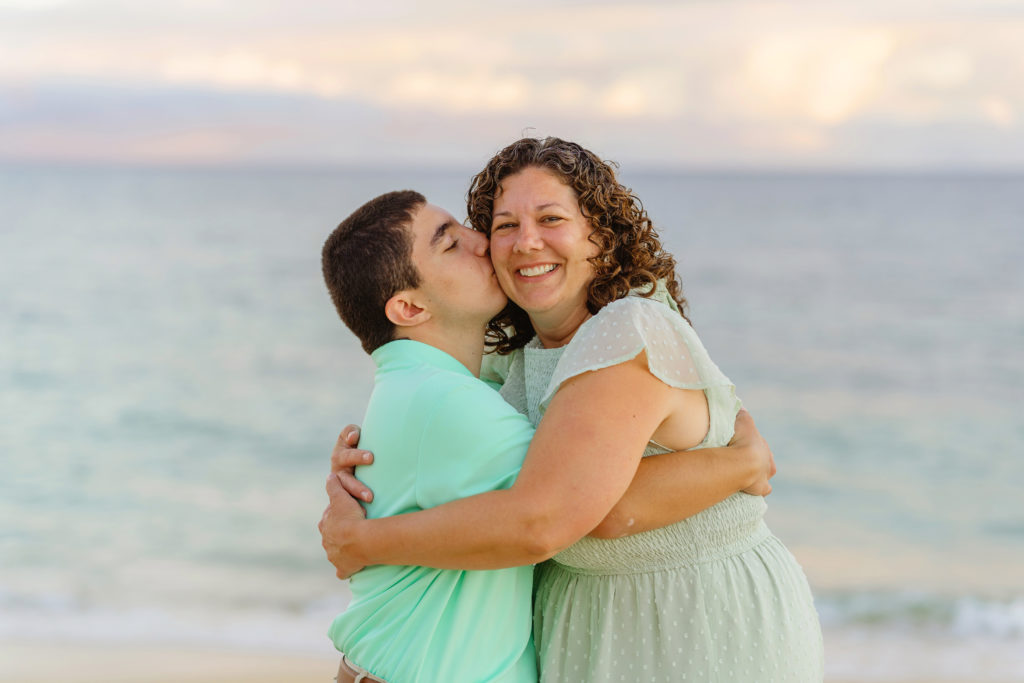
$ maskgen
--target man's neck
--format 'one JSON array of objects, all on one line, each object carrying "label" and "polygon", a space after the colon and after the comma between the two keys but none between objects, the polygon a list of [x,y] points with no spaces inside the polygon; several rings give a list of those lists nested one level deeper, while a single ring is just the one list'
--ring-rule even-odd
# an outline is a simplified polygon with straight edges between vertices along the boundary
[{"label": "man's neck", "polygon": [[474,376],[479,377],[484,347],[485,327],[481,325],[480,329],[447,329],[432,325],[422,325],[400,330],[398,336],[427,344],[447,353],[464,365]]}]

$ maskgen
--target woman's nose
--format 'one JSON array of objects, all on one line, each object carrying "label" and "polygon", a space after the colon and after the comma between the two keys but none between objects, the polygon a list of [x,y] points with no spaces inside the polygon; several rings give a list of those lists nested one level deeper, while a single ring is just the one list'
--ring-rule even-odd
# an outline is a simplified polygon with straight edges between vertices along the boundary
[{"label": "woman's nose", "polygon": [[515,245],[515,251],[522,253],[539,250],[543,246],[539,230],[539,226],[531,220],[526,220],[521,222],[517,236]]}]

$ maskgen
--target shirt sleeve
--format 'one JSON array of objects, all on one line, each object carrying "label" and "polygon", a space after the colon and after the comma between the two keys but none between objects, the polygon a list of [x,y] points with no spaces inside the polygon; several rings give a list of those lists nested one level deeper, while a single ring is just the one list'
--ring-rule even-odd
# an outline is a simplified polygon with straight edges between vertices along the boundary
[{"label": "shirt sleeve", "polygon": [[430,415],[424,424],[417,465],[416,500],[419,507],[428,508],[457,499],[488,491],[507,488],[513,483],[520,469],[534,431],[527,418],[519,413],[502,399],[499,394],[476,380],[448,390],[432,407]]}]

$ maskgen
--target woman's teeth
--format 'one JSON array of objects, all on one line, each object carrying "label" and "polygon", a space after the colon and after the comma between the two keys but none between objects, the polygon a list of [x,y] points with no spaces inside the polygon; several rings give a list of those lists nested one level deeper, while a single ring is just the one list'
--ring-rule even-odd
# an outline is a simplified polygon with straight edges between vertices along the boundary
[{"label": "woman's teeth", "polygon": [[555,269],[557,265],[553,264],[547,264],[521,269],[517,272],[522,276],[527,277],[533,277],[545,274]]}]

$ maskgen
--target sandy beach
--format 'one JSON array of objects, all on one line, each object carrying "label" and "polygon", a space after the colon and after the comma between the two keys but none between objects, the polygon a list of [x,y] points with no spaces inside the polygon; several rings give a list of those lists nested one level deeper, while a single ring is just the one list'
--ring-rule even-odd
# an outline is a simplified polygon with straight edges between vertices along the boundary
[{"label": "sandy beach", "polygon": [[[332,654],[316,655],[255,653],[197,648],[123,645],[86,645],[64,646],[15,641],[0,644],[0,679],[7,683],[36,683],[59,681],[63,683],[306,683],[332,683],[338,661]],[[986,678],[971,679],[957,678],[943,678],[943,683],[1012,683]],[[827,683],[879,683],[880,679],[872,677],[864,679],[829,679]],[[926,683],[908,679],[899,679],[899,683]]]},{"label": "sandy beach", "polygon": [[271,654],[197,648],[123,645],[82,645],[62,646],[20,642],[0,643],[0,680],[10,683],[36,683],[60,681],[64,683],[167,683],[178,682],[201,683],[332,683],[337,669],[337,659],[333,654],[305,655]]}]

